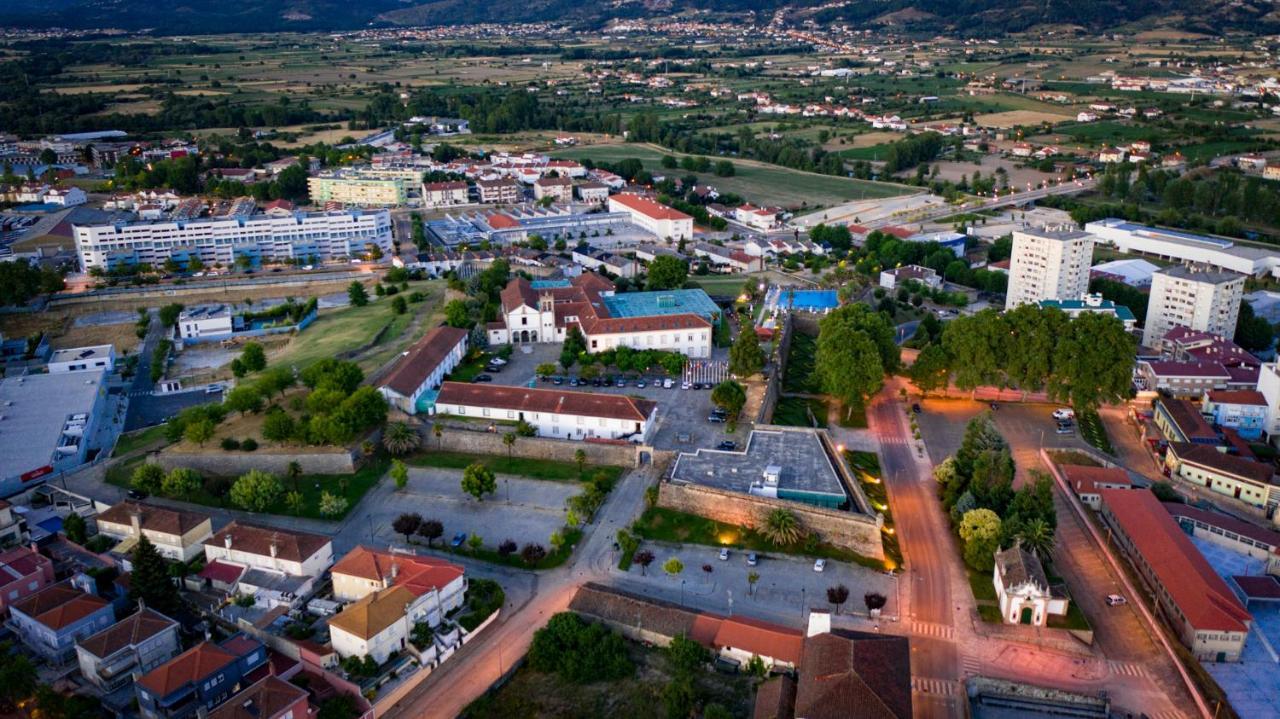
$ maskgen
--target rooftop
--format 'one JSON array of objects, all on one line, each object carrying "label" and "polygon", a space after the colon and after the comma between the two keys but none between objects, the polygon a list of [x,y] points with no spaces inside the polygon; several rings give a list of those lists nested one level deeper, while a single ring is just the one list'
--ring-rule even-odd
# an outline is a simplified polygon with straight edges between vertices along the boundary
[{"label": "rooftop", "polygon": [[1131,490],[1102,489],[1101,494],[1104,507],[1120,526],[1134,548],[1155,575],[1158,581],[1192,626],[1199,630],[1246,632],[1250,616],[1229,588],[1198,551],[1187,536],[1151,492],[1145,489]]},{"label": "rooftop", "polygon": [[207,715],[208,719],[273,719],[281,712],[300,701],[305,701],[309,695],[307,691],[275,676],[268,676],[240,692]]},{"label": "rooftop", "polygon": [[[0,415],[4,416],[3,426],[0,430],[0,477],[10,477],[55,464],[59,454],[58,447],[78,447],[81,437],[63,434],[75,415],[83,415],[86,421],[103,389],[105,373],[102,369],[77,372],[32,375],[0,378]],[[48,401],[56,396],[57,402]]]},{"label": "rooftop", "polygon": [[1040,239],[1059,241],[1065,242],[1078,240],[1093,237],[1089,233],[1077,230],[1052,229],[1046,228],[1029,228],[1016,229],[1015,234],[1021,234]]},{"label": "rooftop", "polygon": [[1227,474],[1260,484],[1277,484],[1273,467],[1264,463],[1252,461],[1222,452],[1216,447],[1210,445],[1170,442],[1169,449],[1179,461],[1186,462],[1223,474]]},{"label": "rooftop", "polygon": [[300,532],[287,531],[257,526],[236,521],[228,525],[204,542],[205,547],[228,547],[233,551],[239,551],[262,556],[275,556],[283,560],[301,562],[312,556],[330,544],[330,537]]},{"label": "rooftop", "polygon": [[1223,513],[1198,508],[1188,504],[1179,502],[1164,503],[1165,508],[1171,516],[1196,521],[1251,539],[1256,543],[1273,548],[1280,547],[1280,532],[1265,528]]},{"label": "rooftop", "polygon": [[1124,469],[1117,467],[1108,468],[1083,465],[1060,465],[1059,468],[1067,480],[1068,484],[1072,485],[1077,493],[1095,493],[1106,485],[1110,485],[1124,487],[1131,486],[1132,482],[1128,474]]},{"label": "rooftop", "polygon": [[369,580],[389,580],[396,585],[404,586],[418,596],[435,589],[441,589],[465,574],[463,567],[434,557],[388,552],[359,546],[349,552],[331,568],[331,574],[341,574]]},{"label": "rooftop", "polygon": [[813,719],[844,719],[851,716],[869,719],[908,719],[913,716],[909,641],[906,637],[842,630],[805,637],[795,704],[795,715]]},{"label": "rooftop", "polygon": [[229,651],[211,642],[205,641],[155,668],[137,680],[137,684],[157,697],[165,697],[189,683],[194,683],[235,662],[237,657]]},{"label": "rooftop", "polygon": [[995,555],[995,565],[1005,587],[1010,588],[1029,583],[1046,590],[1050,587],[1040,560],[1034,555],[1021,548],[1020,542],[1011,547],[999,552]]},{"label": "rooftop", "polygon": [[526,412],[543,412],[644,422],[650,418],[656,408],[654,401],[619,395],[549,389],[541,389],[513,386],[481,385],[444,381],[436,401],[437,406],[451,404],[497,408]]},{"label": "rooftop", "polygon": [[658,291],[630,292],[610,295],[601,297],[610,318],[624,318],[686,314],[695,314],[708,320],[713,320],[719,317],[720,309],[701,288]]},{"label": "rooftop", "polygon": [[637,195],[624,193],[616,195],[610,197],[610,202],[615,202],[631,210],[638,212],[656,220],[692,220],[690,216],[651,199]]},{"label": "rooftop", "polygon": [[779,427],[753,430],[742,451],[724,451],[701,448],[692,453],[680,453],[672,470],[672,480],[708,486],[747,494],[756,485],[764,484],[766,472],[776,471],[778,495],[789,494],[788,499],[798,499],[803,494],[847,497],[839,475],[817,432],[811,429]]},{"label": "rooftop", "polygon": [[1062,300],[1050,299],[1040,301],[1040,307],[1055,307],[1069,313],[1074,313],[1087,311],[1098,312],[1111,312],[1123,321],[1137,321],[1135,317],[1128,307],[1117,304],[1110,300],[1103,300],[1099,302],[1078,299],[1072,300]]},{"label": "rooftop", "polygon": [[196,512],[157,506],[133,501],[122,501],[98,515],[97,521],[127,526],[131,525],[133,516],[137,514],[141,529],[170,535],[181,536],[211,519],[209,515]]},{"label": "rooftop", "polygon": [[149,608],[144,609],[118,622],[112,626],[79,642],[79,646],[100,659],[104,659],[123,649],[137,645],[169,629],[178,627],[178,622]]},{"label": "rooftop", "polygon": [[402,395],[410,398],[414,393],[458,344],[466,340],[468,334],[465,329],[442,326],[433,329],[402,356],[381,384]]},{"label": "rooftop", "polygon": [[1218,436],[1209,423],[1200,412],[1197,404],[1188,400],[1162,398],[1157,402],[1176,427],[1189,442],[1198,439],[1216,441]]},{"label": "rooftop", "polygon": [[48,360],[50,364],[56,363],[96,359],[109,357],[113,354],[114,348],[112,344],[61,349],[53,351]]},{"label": "rooftop", "polygon": [[406,606],[414,601],[416,597],[410,590],[403,586],[396,585],[389,588],[372,592],[357,601],[350,604],[341,612],[328,620],[329,627],[340,629],[347,633],[366,640],[373,638],[395,622],[405,616]]},{"label": "rooftop", "polygon": [[1176,265],[1164,268],[1154,274],[1168,276],[1173,278],[1217,285],[1239,281],[1243,281],[1244,275],[1237,273],[1218,269],[1212,266],[1190,264],[1192,265]]},{"label": "rooftop", "polygon": [[110,605],[105,599],[88,594],[66,582],[45,587],[35,594],[11,604],[11,610],[18,611],[45,626],[56,631],[68,626]]}]

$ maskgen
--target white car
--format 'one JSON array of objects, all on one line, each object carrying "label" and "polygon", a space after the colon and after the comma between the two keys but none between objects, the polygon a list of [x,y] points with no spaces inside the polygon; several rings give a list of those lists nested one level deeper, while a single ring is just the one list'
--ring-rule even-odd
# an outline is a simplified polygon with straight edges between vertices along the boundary
[{"label": "white car", "polygon": [[1059,420],[1074,419],[1074,410],[1069,408],[1061,408],[1054,411],[1052,415],[1055,420]]},{"label": "white car", "polygon": [[1110,606],[1118,606],[1126,604],[1127,600],[1123,595],[1111,594],[1106,597],[1106,603]]},{"label": "white car", "polygon": [[681,384],[681,389],[683,390],[687,390],[691,389],[691,383],[687,381],[683,381]]},{"label": "white car", "polygon": [[823,572],[825,568],[826,563],[825,559],[820,558],[815,561],[813,568],[814,572]]},{"label": "white car", "polygon": [[489,363],[496,366],[504,366],[509,362],[501,357],[495,357],[489,358]]},{"label": "white car", "polygon": [[674,380],[668,378],[663,381],[662,386],[666,389],[671,389],[674,385]]},{"label": "white car", "polygon": [[727,548],[722,548],[719,553],[718,557],[720,561],[726,561],[729,559],[730,553]]}]

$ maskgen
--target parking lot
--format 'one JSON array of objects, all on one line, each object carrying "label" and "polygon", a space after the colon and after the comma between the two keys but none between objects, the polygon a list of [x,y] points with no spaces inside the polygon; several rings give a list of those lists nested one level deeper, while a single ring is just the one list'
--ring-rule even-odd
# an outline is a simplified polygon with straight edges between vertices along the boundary
[{"label": "parking lot", "polygon": [[[709,390],[682,390],[677,379],[672,388],[668,389],[656,385],[652,380],[664,376],[659,373],[651,373],[645,377],[647,387],[637,387],[635,381],[628,381],[626,387],[572,387],[566,382],[558,387],[565,390],[631,395],[656,401],[659,405],[656,428],[652,436],[652,445],[658,449],[691,451],[700,447],[714,448],[723,440],[735,441],[739,447],[744,447],[750,423],[741,422],[735,434],[728,433],[726,424],[709,422],[708,417],[713,409]],[[556,387],[552,383],[539,381],[534,370],[540,364],[558,362],[561,346],[557,344],[540,344],[517,347],[506,364],[499,373],[489,373],[494,383],[512,386],[527,385],[532,381],[537,387],[548,388]],[[577,377],[576,367],[561,377]]]},{"label": "parking lot", "polygon": [[[869,592],[881,593],[889,601],[881,611],[885,618],[898,615],[896,579],[874,570],[828,559],[822,572],[815,571],[813,559],[764,552],[758,553],[756,566],[747,565],[747,551],[731,550],[727,560],[719,559],[719,549],[713,547],[645,542],[641,546],[655,555],[654,561],[646,570],[635,564],[623,574],[628,588],[671,601],[683,601],[686,605],[721,613],[731,613],[735,610],[775,621],[793,623],[803,620],[806,609],[817,608],[833,609],[827,600],[827,589],[841,584],[849,590],[848,600],[839,608],[842,614],[867,614],[864,597]],[[668,575],[661,566],[671,558],[678,558],[683,565],[683,571],[677,575]],[[752,591],[747,576],[753,572],[760,576]]]}]

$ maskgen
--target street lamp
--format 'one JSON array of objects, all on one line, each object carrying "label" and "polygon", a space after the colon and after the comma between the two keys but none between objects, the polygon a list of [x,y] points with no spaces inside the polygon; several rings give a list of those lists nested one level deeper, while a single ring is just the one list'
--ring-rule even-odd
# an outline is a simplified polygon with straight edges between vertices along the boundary
[{"label": "street lamp", "polygon": [[680,588],[680,605],[683,606],[684,589],[686,581],[685,579],[681,579]]},{"label": "street lamp", "polygon": [[801,617],[805,616],[804,615],[806,604],[806,588],[802,586],[801,588],[802,594],[802,600],[800,608]]}]

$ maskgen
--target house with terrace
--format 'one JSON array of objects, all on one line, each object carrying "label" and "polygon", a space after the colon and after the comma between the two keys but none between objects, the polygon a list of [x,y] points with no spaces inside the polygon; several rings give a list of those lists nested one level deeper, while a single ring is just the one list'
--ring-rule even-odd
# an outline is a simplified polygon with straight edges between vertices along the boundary
[{"label": "house with terrace", "polygon": [[651,349],[678,352],[692,358],[705,358],[711,356],[714,328],[721,318],[721,310],[702,289],[616,293],[613,283],[598,274],[585,272],[567,283],[535,283],[520,277],[514,279],[501,291],[501,317],[487,326],[490,344],[562,343],[570,327],[578,328],[586,340],[588,351],[593,353],[621,347],[643,350]]},{"label": "house with terrace", "polygon": [[114,624],[114,610],[109,601],[83,591],[69,581],[49,586],[10,605],[7,625],[28,648],[51,664],[62,665],[75,658],[75,643]]},{"label": "house with terrace", "polygon": [[264,676],[269,672],[266,648],[262,643],[244,634],[237,634],[220,643],[204,642],[158,666],[139,678],[135,684],[139,713],[143,719],[186,719],[197,716],[207,716],[208,712],[220,706],[260,675]]},{"label": "house with terrace", "polygon": [[333,563],[333,549],[330,537],[302,532],[293,532],[257,526],[238,521],[234,521],[204,542],[206,565],[198,576],[210,583],[214,589],[237,594],[254,596],[257,603],[270,608],[281,605],[291,605],[310,592],[314,584]]},{"label": "house with terrace", "polygon": [[136,613],[99,632],[80,641],[75,647],[81,676],[104,693],[108,694],[129,686],[141,676],[177,655],[182,650],[178,634],[179,625],[176,621],[152,609],[145,607]]}]

